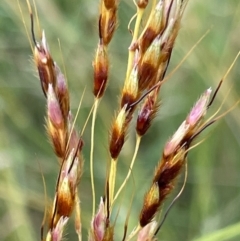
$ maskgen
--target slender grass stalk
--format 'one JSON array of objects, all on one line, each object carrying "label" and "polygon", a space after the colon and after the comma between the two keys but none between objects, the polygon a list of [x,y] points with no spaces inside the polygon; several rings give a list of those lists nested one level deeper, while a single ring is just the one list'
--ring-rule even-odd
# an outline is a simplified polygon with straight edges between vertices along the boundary
[{"label": "slender grass stalk", "polygon": [[133,168],[137,155],[141,141],[141,137],[137,135],[136,138],[136,143],[133,157],[132,158],[131,163],[129,167],[129,171],[128,171],[127,175],[124,180],[117,192],[116,195],[115,195],[112,203],[114,203],[114,202],[118,197],[125,186],[130,176],[133,169]]},{"label": "slender grass stalk", "polygon": [[93,162],[94,156],[93,158],[94,150],[94,142],[95,124],[97,111],[99,102],[98,99],[96,99],[93,111],[92,123],[91,128],[91,143],[90,160],[90,173],[91,179],[92,195],[93,199],[92,204],[92,217],[94,216],[95,212],[95,206],[96,204],[95,199],[96,201],[95,192],[94,177],[93,166]]}]

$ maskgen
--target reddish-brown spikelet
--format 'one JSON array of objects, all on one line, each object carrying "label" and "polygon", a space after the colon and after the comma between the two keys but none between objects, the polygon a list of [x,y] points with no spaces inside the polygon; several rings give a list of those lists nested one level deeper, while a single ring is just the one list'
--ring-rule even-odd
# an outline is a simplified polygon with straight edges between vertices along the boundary
[{"label": "reddish-brown spikelet", "polygon": [[159,193],[158,183],[153,183],[149,191],[145,194],[143,207],[140,214],[139,221],[139,222],[142,228],[143,227],[152,221],[153,218],[157,212],[160,206],[159,204],[160,200],[160,197],[161,193]]},{"label": "reddish-brown spikelet", "polygon": [[197,133],[198,133],[201,128],[201,124],[206,113],[208,108],[211,91],[211,89],[207,89],[201,96],[192,109],[187,117],[180,126],[174,134],[169,140],[166,144],[164,148],[163,155],[165,159],[169,158],[169,157],[174,155],[175,151],[176,153],[178,149],[179,148],[184,145],[188,142],[188,146],[192,140],[192,137]]},{"label": "reddish-brown spikelet", "polygon": [[61,109],[62,115],[64,119],[65,125],[67,125],[70,108],[69,97],[69,93],[66,80],[59,67],[56,64],[55,70],[56,68],[56,93],[59,103]]},{"label": "reddish-brown spikelet", "polygon": [[135,66],[132,70],[129,77],[125,80],[124,85],[122,92],[121,101],[121,108],[122,108],[126,105],[128,107],[135,102],[138,98],[140,93],[139,94],[138,85],[138,74],[137,66]]},{"label": "reddish-brown spikelet", "polygon": [[59,103],[54,92],[52,84],[49,84],[47,95],[47,130],[50,137],[52,141],[55,152],[58,157],[62,159],[64,158],[66,148],[67,132],[66,127],[65,129],[65,124],[61,110]]},{"label": "reddish-brown spikelet", "polygon": [[47,44],[45,35],[43,30],[41,44],[37,44],[37,46],[35,46],[34,53],[35,64],[38,70],[39,75],[42,89],[45,96],[47,95],[48,89],[48,85],[51,83],[55,89],[56,81],[55,65],[50,53]]},{"label": "reddish-brown spikelet", "polygon": [[180,148],[178,152],[173,156],[166,159],[163,157],[155,171],[153,182],[157,182],[160,190],[160,202],[162,202],[171,191],[173,189],[174,185],[174,181],[184,164],[186,155],[186,149],[184,148]]},{"label": "reddish-brown spikelet", "polygon": [[136,126],[136,130],[139,136],[143,136],[147,131],[150,128],[152,120],[154,119],[156,115],[160,105],[157,101],[158,93],[160,88],[157,88],[147,96],[138,114]]},{"label": "reddish-brown spikelet", "polygon": [[[114,1],[106,1],[107,3],[108,9],[105,5],[104,1],[102,0],[101,5],[100,25],[103,42],[104,46],[107,46],[110,42],[113,36],[115,30],[117,26],[117,5],[116,0],[114,5],[113,2]],[[110,5],[114,7],[110,8],[109,7]]]},{"label": "reddish-brown spikelet", "polygon": [[[180,25],[181,17],[184,7],[182,3],[175,1],[159,1],[155,9],[151,14],[145,30],[138,40],[138,44],[140,52],[140,65],[139,69],[140,89],[145,86],[149,79],[155,79],[155,81],[161,81],[165,74],[171,55],[174,43],[177,36]],[[160,55],[157,62],[153,61],[151,62],[157,63],[158,69],[157,71],[151,68],[153,67],[147,60],[145,64],[142,60],[146,59],[145,52],[153,54],[150,47],[154,42],[158,37],[160,42],[159,55]],[[153,83],[149,83],[149,87],[153,86]],[[141,67],[142,62],[144,63],[143,67]]]},{"label": "reddish-brown spikelet", "polygon": [[140,214],[139,222],[142,227],[146,225],[151,222],[158,210],[169,193],[173,190],[174,186],[174,182],[176,178],[179,174],[185,162],[189,147],[195,136],[202,128],[200,124],[204,117],[209,106],[209,102],[211,91],[211,89],[207,89],[202,95],[192,109],[190,113],[167,143],[166,143],[161,160],[156,168],[153,179],[152,184],[153,185],[157,184],[159,193],[158,201],[153,202],[152,194],[153,187],[148,191],[144,198],[144,202],[143,207]]},{"label": "reddish-brown spikelet", "polygon": [[97,49],[95,58],[93,63],[94,73],[94,82],[93,93],[95,97],[100,98],[102,97],[106,88],[107,81],[108,77],[108,73],[109,65],[107,52],[102,42],[102,39],[100,39],[100,42]]},{"label": "reddish-brown spikelet", "polygon": [[[66,217],[70,217],[71,214],[74,207],[75,194],[75,190],[71,190],[73,189],[71,188],[69,182],[66,177],[65,179],[63,179],[59,186],[58,191],[57,189],[58,194],[57,199],[57,204],[56,202],[57,207],[56,214],[55,219],[59,219],[57,218],[56,217],[62,217],[60,216]],[[55,221],[54,222],[55,224]]]},{"label": "reddish-brown spikelet", "polygon": [[64,121],[61,109],[59,103],[57,99],[54,91],[53,88],[52,84],[49,84],[47,98],[47,112],[49,120],[53,126],[57,129],[63,129],[64,127]]},{"label": "reddish-brown spikelet", "polygon": [[[72,149],[68,156],[66,160],[63,161],[60,172],[56,190],[56,194],[54,204],[50,221],[50,228],[53,228],[61,217],[70,217],[71,214],[75,206],[75,201],[77,189],[76,189],[81,175],[82,169],[82,161],[80,157],[80,152],[81,144],[79,144],[76,150]],[[81,143],[81,140],[78,141]]]},{"label": "reddish-brown spikelet", "polygon": [[[143,227],[152,221],[152,220],[158,211],[164,200],[167,196],[174,188],[174,182],[184,164],[185,160],[186,152],[185,148],[181,148],[177,153],[167,159],[166,160],[164,156],[159,163],[155,171],[154,177],[152,182],[152,186],[144,198],[144,202],[143,207],[140,214],[139,221],[140,225]],[[154,202],[152,202],[152,194],[158,195],[158,199]],[[153,190],[153,186],[156,186],[158,191],[156,191],[156,187]],[[151,194],[152,190],[156,192]]]},{"label": "reddish-brown spikelet", "polygon": [[144,90],[150,86],[153,86],[156,82],[157,73],[160,59],[161,55],[161,40],[160,35],[158,35],[151,44],[145,53],[140,61],[138,69],[139,87],[139,91],[143,91]]},{"label": "reddish-brown spikelet", "polygon": [[143,32],[139,38],[138,43],[141,54],[142,55],[143,55],[152,42],[156,37],[156,36],[160,34],[163,28],[162,20],[163,8],[162,3],[160,0],[153,11],[152,11],[148,21],[146,27],[145,31]]},{"label": "reddish-brown spikelet", "polygon": [[111,132],[110,139],[109,149],[111,156],[113,159],[117,159],[122,148],[124,143],[127,129],[129,123],[131,119],[127,110],[127,105],[125,105],[120,111],[118,114],[118,115],[113,124]]},{"label": "reddish-brown spikelet", "polygon": [[153,86],[156,83],[157,71],[156,67],[151,63],[149,62],[145,62],[141,64],[139,70],[139,91],[141,91],[141,92],[148,88],[149,86]]},{"label": "reddish-brown spikelet", "polygon": [[117,159],[122,148],[125,140],[125,133],[124,131],[120,132],[118,128],[113,127],[110,139],[109,149],[111,156],[113,159]]},{"label": "reddish-brown spikelet", "polygon": [[174,47],[175,40],[177,36],[180,26],[180,19],[179,19],[174,22],[173,19],[171,22],[170,20],[169,26],[168,26],[163,34],[162,38],[161,49],[161,55],[160,64],[161,62],[163,66],[162,68],[164,73],[167,70],[163,67],[166,66],[167,68],[167,65],[170,59],[173,47]]}]

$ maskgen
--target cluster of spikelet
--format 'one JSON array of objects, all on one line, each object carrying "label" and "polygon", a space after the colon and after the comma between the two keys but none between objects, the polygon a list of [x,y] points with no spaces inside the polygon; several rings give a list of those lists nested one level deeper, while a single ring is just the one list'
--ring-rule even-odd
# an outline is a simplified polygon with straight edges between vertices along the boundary
[{"label": "cluster of spikelet", "polygon": [[[109,154],[111,158],[106,177],[104,196],[100,201],[98,211],[95,213],[95,193],[93,167],[94,139],[94,127],[99,101],[104,95],[108,83],[109,67],[108,46],[114,35],[117,25],[118,0],[100,0],[100,10],[98,23],[99,39],[95,57],[93,61],[93,93],[95,98],[92,119],[91,149],[90,162],[91,179],[93,199],[93,212],[89,232],[89,241],[107,241],[114,240],[114,225],[111,218],[114,203],[125,186],[130,175],[138,150],[141,139],[147,132],[160,106],[158,97],[162,85],[167,81],[166,74],[175,40],[178,34],[183,13],[188,0],[153,0],[150,5],[149,0],[142,0],[134,1],[137,9],[134,28],[132,32],[132,41],[129,48],[128,63],[124,84],[120,96],[119,109],[112,124],[109,141]],[[75,223],[78,239],[81,240],[81,222],[78,187],[83,169],[83,160],[81,154],[83,146],[82,136],[74,127],[74,118],[71,113],[68,88],[66,80],[59,67],[50,54],[44,31],[39,42],[35,40],[33,28],[33,15],[31,15],[35,62],[39,75],[42,89],[47,101],[46,128],[55,152],[59,160],[60,168],[56,186],[55,195],[51,210],[47,216],[48,221],[46,233],[42,227],[41,239],[48,241],[58,241],[62,240],[64,228],[74,210],[76,214]],[[206,90],[201,96],[181,125],[165,145],[161,159],[157,165],[148,191],[144,196],[142,208],[139,212],[139,218],[133,231],[129,233],[126,225],[124,229],[123,240],[135,239],[139,241],[147,241],[156,240],[156,236],[161,224],[156,218],[166,197],[173,190],[175,180],[186,163],[186,158],[194,139],[207,127],[218,119],[212,119],[204,122],[204,117],[214,98],[222,82],[220,82],[219,86],[211,98],[211,89]],[[137,119],[135,125],[137,137],[135,152],[130,165],[128,174],[119,189],[115,192],[115,182],[117,174],[117,165],[119,156],[126,140],[126,136],[136,110]],[[148,6],[152,9],[142,30],[142,18]]]},{"label": "cluster of spikelet", "polygon": [[81,151],[83,144],[82,140],[73,126],[69,100],[69,93],[66,81],[64,76],[57,65],[53,60],[49,52],[44,32],[43,31],[41,43],[35,43],[34,57],[40,78],[43,92],[47,99],[47,113],[46,122],[47,130],[57,156],[61,165],[57,182],[56,193],[54,199],[53,207],[50,214],[49,221],[49,231],[47,234],[46,240],[61,240],[63,228],[72,212],[78,199],[77,190],[77,186],[79,182],[82,170],[83,162],[81,156]]}]

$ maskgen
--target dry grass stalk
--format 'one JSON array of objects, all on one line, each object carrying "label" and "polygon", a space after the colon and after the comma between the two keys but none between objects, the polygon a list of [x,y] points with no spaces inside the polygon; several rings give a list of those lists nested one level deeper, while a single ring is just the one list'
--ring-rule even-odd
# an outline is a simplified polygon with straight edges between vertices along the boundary
[{"label": "dry grass stalk", "polygon": [[[160,107],[158,98],[161,87],[167,81],[165,77],[186,4],[188,0],[151,0],[151,11],[146,24],[142,30],[140,27],[141,20],[150,1],[144,0],[134,1],[136,8],[136,19],[129,51],[128,65],[119,105],[119,110],[114,120],[110,131],[109,150],[111,160],[106,177],[105,192],[105,197],[100,199],[98,210],[95,214],[95,192],[93,166],[94,158],[94,129],[99,101],[104,95],[108,81],[110,61],[108,55],[108,46],[112,39],[117,25],[118,0],[100,0],[99,21],[99,40],[93,64],[93,92],[95,100],[92,122],[90,165],[93,200],[93,210],[92,219],[89,231],[89,241],[105,241],[114,240],[114,224],[111,216],[115,201],[126,184],[134,164],[138,151],[141,139],[149,129]],[[58,241],[62,240],[64,228],[75,208],[76,214],[76,231],[81,241],[81,222],[78,191],[77,187],[79,183],[83,167],[83,160],[81,156],[83,145],[82,138],[74,127],[70,106],[69,92],[65,78],[50,53],[44,31],[39,42],[36,41],[33,29],[33,17],[30,5],[27,0],[32,22],[32,34],[35,47],[33,52],[36,66],[38,71],[42,90],[47,100],[46,123],[46,129],[60,163],[60,167],[53,204],[48,219],[48,229],[45,235],[42,229],[42,240],[51,241]],[[122,240],[131,240],[137,234],[137,241],[150,241],[156,240],[156,235],[159,229],[159,224],[156,218],[166,198],[173,190],[175,181],[185,164],[187,155],[191,147],[193,141],[202,131],[221,117],[212,116],[212,118],[204,122],[204,117],[213,101],[222,81],[211,99],[211,89],[206,90],[202,95],[178,129],[165,145],[162,156],[155,170],[150,187],[144,197],[142,209],[136,224],[137,228],[127,235],[127,221]],[[143,102],[139,109],[136,125],[137,140],[134,155],[131,162],[129,172],[120,188],[115,194],[115,182],[117,174],[117,165],[133,115],[141,102]]]}]

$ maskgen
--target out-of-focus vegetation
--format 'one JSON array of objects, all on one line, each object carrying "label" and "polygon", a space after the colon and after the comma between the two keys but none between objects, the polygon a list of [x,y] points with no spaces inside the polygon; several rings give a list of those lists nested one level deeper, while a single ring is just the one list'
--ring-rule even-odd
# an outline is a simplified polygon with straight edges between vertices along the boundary
[{"label": "out-of-focus vegetation", "polygon": [[[39,240],[41,222],[45,205],[42,173],[46,181],[48,198],[53,196],[59,166],[46,135],[44,126],[45,100],[34,68],[30,46],[16,1],[2,0],[0,4],[0,241]],[[182,26],[174,49],[169,71],[174,68],[205,31],[212,27],[211,31],[208,35],[163,88],[161,93],[162,105],[159,113],[149,133],[144,137],[133,173],[134,178],[130,179],[128,189],[122,193],[122,202],[117,224],[116,241],[122,237],[124,224],[129,205],[129,198],[134,190],[135,194],[130,221],[132,227],[136,224],[144,193],[148,188],[154,168],[161,154],[163,145],[184,119],[193,104],[204,90],[210,87],[215,88],[240,49],[240,4],[238,0],[218,1],[196,0],[189,3],[182,21]],[[240,240],[240,123],[239,106],[211,127],[201,139],[207,139],[199,146],[190,152],[188,159],[188,180],[183,194],[171,211],[159,234],[159,240],[173,241],[177,240],[184,241],[190,240],[207,241],[234,241]],[[72,110],[75,114],[84,89],[86,89],[77,122],[77,126],[80,130],[86,119],[93,102],[92,87],[92,61],[98,38],[97,34],[98,0],[49,1],[36,1],[41,25],[45,31],[52,55],[62,69],[65,65],[71,96]],[[111,64],[111,76],[106,96],[102,100],[98,113],[95,144],[95,178],[97,185],[97,202],[103,193],[105,177],[105,167],[109,157],[107,153],[108,133],[114,113],[118,103],[118,95],[124,79],[127,61],[127,50],[131,40],[127,27],[129,21],[135,11],[132,1],[120,1],[119,10],[119,26],[110,48]],[[82,210],[84,241],[86,239],[91,213],[91,196],[89,167],[90,123],[83,136],[84,142],[85,169],[80,184],[80,195]],[[222,112],[232,107],[240,97],[240,60],[238,60],[219,92],[213,107],[213,112],[223,103]],[[119,168],[119,182],[125,176],[134,148],[134,131],[130,131],[128,141],[121,156]],[[20,0],[28,32],[30,29],[30,22],[25,0]],[[77,240],[72,221],[67,231],[67,240]],[[181,187],[181,178],[176,186]],[[40,35],[36,25],[36,35]]]}]

